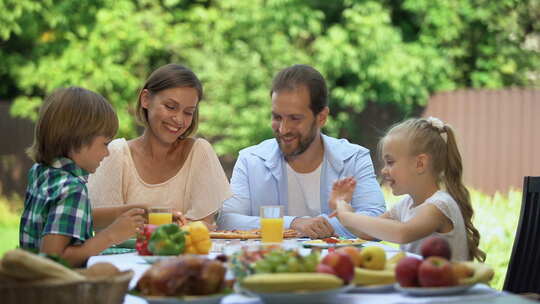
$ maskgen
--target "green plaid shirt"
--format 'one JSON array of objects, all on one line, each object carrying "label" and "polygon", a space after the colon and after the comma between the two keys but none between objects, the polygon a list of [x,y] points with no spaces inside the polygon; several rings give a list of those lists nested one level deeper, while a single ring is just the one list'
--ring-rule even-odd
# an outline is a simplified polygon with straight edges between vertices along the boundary
[{"label": "green plaid shirt", "polygon": [[78,166],[69,158],[58,158],[53,161],[52,166],[37,163],[33,165],[29,172],[24,208],[20,224],[20,248],[39,249],[44,236],[48,234],[57,234],[71,237],[70,245],[80,244],[93,236],[93,221],[86,183],[89,173]]}]

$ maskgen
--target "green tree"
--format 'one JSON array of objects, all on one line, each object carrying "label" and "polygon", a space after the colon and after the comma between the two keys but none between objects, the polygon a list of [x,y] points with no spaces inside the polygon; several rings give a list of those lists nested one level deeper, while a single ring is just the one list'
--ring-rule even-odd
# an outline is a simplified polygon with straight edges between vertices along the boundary
[{"label": "green tree", "polygon": [[34,119],[43,97],[57,87],[72,85],[83,86],[101,93],[117,108],[121,123],[120,136],[137,136],[132,112],[139,88],[152,70],[168,62],[182,63],[192,68],[204,83],[205,97],[201,105],[201,125],[199,134],[211,140],[220,155],[235,155],[239,149],[271,137],[269,92],[272,76],[283,67],[296,63],[308,63],[320,69],[327,78],[331,91],[331,118],[326,133],[345,135],[354,141],[362,143],[362,132],[355,123],[368,102],[395,106],[404,117],[413,109],[424,104],[433,92],[465,87],[538,86],[539,50],[531,46],[538,35],[540,10],[537,0],[438,0],[361,0],[310,1],[294,0],[213,1],[209,0],[82,0],[78,1],[48,0],[37,2],[26,0],[0,0],[0,9],[5,8],[0,20],[0,97],[14,99],[12,115]]}]

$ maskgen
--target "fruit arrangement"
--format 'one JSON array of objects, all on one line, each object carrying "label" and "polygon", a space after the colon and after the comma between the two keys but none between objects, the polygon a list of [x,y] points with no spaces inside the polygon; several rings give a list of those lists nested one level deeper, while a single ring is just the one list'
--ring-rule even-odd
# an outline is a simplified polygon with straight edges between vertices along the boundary
[{"label": "fruit arrangement", "polygon": [[148,224],[144,226],[143,231],[137,235],[137,239],[135,247],[139,255],[177,255],[185,253],[194,254],[208,254],[212,245],[210,238],[209,231],[205,224],[199,221],[195,221],[181,227],[181,228],[175,224],[168,224],[157,226]]},{"label": "fruit arrangement", "polygon": [[285,250],[278,247],[262,247],[256,250],[249,250],[246,248],[234,254],[231,258],[231,267],[236,278],[240,280],[249,275],[259,274],[280,273],[315,272],[320,256],[318,251],[312,251],[309,255],[303,256],[299,254],[296,250]]},{"label": "fruit arrangement", "polygon": [[247,289],[255,292],[264,293],[289,292],[314,291],[319,291],[337,288],[343,286],[343,281],[337,277],[333,275],[322,273],[275,273],[267,274],[257,274],[246,277],[242,282],[242,286]]},{"label": "fruit arrangement", "polygon": [[384,249],[376,246],[371,246],[360,249],[353,247],[343,247],[336,250],[337,252],[349,255],[355,266],[353,284],[360,286],[386,285],[396,282],[394,269],[398,261],[405,257],[405,252],[400,252],[394,255],[391,259],[387,259]]},{"label": "fruit arrangement", "polygon": [[349,283],[354,276],[354,269],[353,264],[349,256],[341,253],[334,252],[328,253],[321,261],[319,251],[313,251],[308,255],[303,256],[295,250],[287,250],[279,248],[264,247],[258,250],[242,250],[231,257],[231,267],[237,279],[242,287],[254,292],[269,293],[311,291],[319,291],[337,288]]},{"label": "fruit arrangement", "polygon": [[445,287],[459,285],[468,285],[476,283],[487,283],[492,279],[494,272],[492,268],[486,264],[467,261],[459,261],[451,262],[451,249],[446,239],[438,237],[432,237],[425,240],[421,245],[421,252],[424,260],[414,257],[407,257],[399,261],[395,269],[396,278],[399,284],[403,287]]}]

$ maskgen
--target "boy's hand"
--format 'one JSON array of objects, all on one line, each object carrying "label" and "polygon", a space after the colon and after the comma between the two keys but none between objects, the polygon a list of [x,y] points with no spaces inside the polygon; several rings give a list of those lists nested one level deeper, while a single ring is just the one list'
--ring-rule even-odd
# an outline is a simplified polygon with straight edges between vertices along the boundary
[{"label": "boy's hand", "polygon": [[118,217],[110,226],[106,228],[107,233],[109,237],[114,244],[120,243],[136,235],[137,231],[142,231],[144,226],[145,220],[145,210],[141,208],[134,208],[125,212]]}]

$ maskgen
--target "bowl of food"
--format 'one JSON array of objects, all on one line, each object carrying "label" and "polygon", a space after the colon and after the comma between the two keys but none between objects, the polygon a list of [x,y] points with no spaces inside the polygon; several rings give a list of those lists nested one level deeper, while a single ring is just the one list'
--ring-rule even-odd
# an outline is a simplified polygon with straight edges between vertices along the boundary
[{"label": "bowl of food", "polygon": [[141,297],[151,303],[219,303],[222,297],[229,293],[225,279],[226,268],[220,259],[211,259],[198,255],[183,255],[177,257],[166,259],[153,264],[151,268],[146,271],[138,282],[135,290],[130,293],[136,296]]}]

